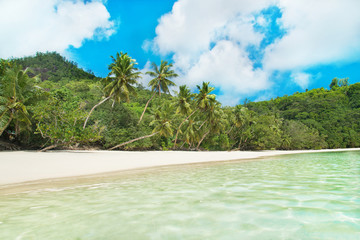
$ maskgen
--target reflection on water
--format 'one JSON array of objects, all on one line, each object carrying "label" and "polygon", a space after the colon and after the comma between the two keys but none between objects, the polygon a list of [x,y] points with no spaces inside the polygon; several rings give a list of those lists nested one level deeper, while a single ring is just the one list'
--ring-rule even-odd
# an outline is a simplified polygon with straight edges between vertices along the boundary
[{"label": "reflection on water", "polygon": [[211,165],[175,167],[160,171],[150,171],[145,173],[87,184],[22,193],[4,196],[0,196],[0,239],[67,239],[71,240],[80,239],[87,240],[104,239],[262,239],[360,239],[360,152],[345,152],[343,153],[326,153],[293,155],[262,160]]}]

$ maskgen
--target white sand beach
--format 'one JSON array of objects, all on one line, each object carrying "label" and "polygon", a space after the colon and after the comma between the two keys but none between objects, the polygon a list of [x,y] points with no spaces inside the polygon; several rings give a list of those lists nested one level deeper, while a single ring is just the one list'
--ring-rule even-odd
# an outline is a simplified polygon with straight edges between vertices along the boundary
[{"label": "white sand beach", "polygon": [[33,151],[0,152],[0,186],[25,183],[33,181],[74,177],[131,170],[162,166],[211,162],[235,160],[250,159],[289,154],[317,152],[346,151],[359,150],[358,149],[333,149],[329,150],[310,150],[288,151],[245,151],[223,152],[198,152],[176,151],[159,151],[137,152],[115,151],[53,151],[44,153]]}]

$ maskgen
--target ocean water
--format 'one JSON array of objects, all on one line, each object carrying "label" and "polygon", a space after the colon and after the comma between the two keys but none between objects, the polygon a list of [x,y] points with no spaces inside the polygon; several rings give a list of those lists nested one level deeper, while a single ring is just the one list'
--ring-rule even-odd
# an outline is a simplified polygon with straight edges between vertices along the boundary
[{"label": "ocean water", "polygon": [[201,165],[194,165],[171,167],[102,179],[89,183],[41,189],[20,193],[0,196],[0,239],[68,240],[167,239],[360,239],[360,151],[347,152],[290,155],[257,160]]}]

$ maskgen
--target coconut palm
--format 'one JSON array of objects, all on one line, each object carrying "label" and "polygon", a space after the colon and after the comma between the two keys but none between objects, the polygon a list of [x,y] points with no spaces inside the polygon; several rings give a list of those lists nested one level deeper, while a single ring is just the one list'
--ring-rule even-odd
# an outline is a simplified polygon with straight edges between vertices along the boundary
[{"label": "coconut palm", "polygon": [[15,137],[24,129],[28,129],[31,124],[28,111],[26,105],[25,105],[31,94],[31,92],[35,92],[34,85],[37,81],[37,77],[30,78],[27,74],[29,69],[22,70],[22,66],[15,66],[4,69],[2,77],[0,75],[0,137],[11,122],[14,122],[15,130]]},{"label": "coconut palm", "polygon": [[203,82],[201,88],[198,84],[197,87],[199,91],[195,98],[197,107],[202,111],[205,112],[210,109],[213,108],[216,101],[216,95],[214,94],[209,94],[216,88],[208,86],[211,83],[207,82]]},{"label": "coconut palm", "polygon": [[115,102],[119,102],[123,100],[129,103],[130,99],[130,95],[136,95],[135,87],[132,85],[137,84],[137,79],[141,78],[140,74],[141,74],[135,66],[137,65],[136,61],[129,56],[126,52],[125,54],[121,52],[116,54],[116,58],[111,56],[113,63],[110,64],[109,67],[110,72],[106,78],[102,80],[105,98],[95,105],[90,111],[84,123],[83,128],[85,128],[88,121],[94,109],[108,100],[112,98]]},{"label": "coconut palm", "polygon": [[[189,146],[189,150],[194,142],[198,142],[200,140],[199,136],[199,132],[197,129],[197,122],[191,119],[190,119],[185,122],[185,129],[183,133],[184,143],[182,144],[187,143]],[[179,147],[182,148],[182,147],[183,146]]]},{"label": "coconut palm", "polygon": [[161,136],[168,137],[173,135],[172,123],[171,118],[171,114],[169,110],[170,106],[166,104],[162,107],[162,111],[157,115],[152,118],[154,118],[152,122],[151,121],[150,126],[154,126],[153,130],[151,134],[134,139],[131,140],[120,144],[113,147],[108,150],[111,150],[116,149],[133,142],[147,138],[154,136],[158,134]]},{"label": "coconut palm", "polygon": [[154,63],[152,63],[152,67],[154,71],[149,71],[145,73],[149,75],[154,78],[149,82],[148,86],[151,87],[151,90],[153,93],[151,97],[147,102],[144,109],[142,114],[139,120],[139,124],[141,122],[146,110],[148,106],[148,105],[155,95],[157,92],[161,97],[161,92],[168,93],[170,94],[169,87],[177,85],[169,79],[179,76],[174,72],[175,71],[170,69],[174,66],[172,64],[162,60],[160,65],[159,67]]},{"label": "coconut palm", "polygon": [[[179,87],[179,93],[177,97],[177,101],[176,103],[178,107],[177,106],[176,114],[180,114],[186,116],[192,116],[188,114],[190,114],[193,112],[191,108],[191,104],[190,104],[193,97],[193,94],[190,93],[190,89],[185,85],[183,85]],[[181,122],[177,130],[176,137],[175,135],[174,150],[176,147],[177,139],[182,126],[189,117],[187,117]]]},{"label": "coconut palm", "polygon": [[[215,98],[216,98],[215,94],[210,94],[215,88],[209,86],[210,82],[204,82],[203,81],[202,86],[197,85],[198,90],[199,92],[195,97],[196,107],[183,121],[180,125],[177,132],[175,139],[174,145],[174,149],[176,148],[177,138],[178,133],[181,131],[181,127],[185,121],[186,121],[199,110],[203,112],[209,111],[208,110],[212,107],[213,107],[216,101]],[[200,129],[202,126],[201,124]]]},{"label": "coconut palm", "polygon": [[205,132],[199,142],[196,148],[199,150],[200,145],[209,133],[220,133],[220,132],[225,124],[226,118],[225,120],[223,109],[222,111],[221,106],[217,101],[214,105],[205,112],[206,118],[205,122],[206,124],[206,128]]}]

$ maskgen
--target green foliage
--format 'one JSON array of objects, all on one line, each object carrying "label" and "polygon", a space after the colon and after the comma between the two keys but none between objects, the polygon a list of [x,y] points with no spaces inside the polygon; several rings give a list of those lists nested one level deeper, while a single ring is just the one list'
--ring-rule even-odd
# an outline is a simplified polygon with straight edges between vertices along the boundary
[{"label": "green foliage", "polygon": [[340,87],[344,87],[349,86],[349,82],[348,78],[341,78],[343,79],[334,78],[331,83],[329,87],[330,87],[331,90],[335,90]]},{"label": "green foliage", "polygon": [[347,94],[349,98],[350,107],[354,109],[356,108],[360,108],[360,83],[356,83],[350,86],[348,91]]},{"label": "green foliage", "polygon": [[[78,68],[75,63],[66,60],[56,53],[36,54],[36,56],[8,61],[0,59],[0,127],[2,140],[9,140],[26,148],[38,149],[55,144],[65,148],[87,147],[91,146],[106,149],[119,145],[123,150],[166,150],[176,148],[219,150],[310,149],[360,147],[360,83],[349,85],[348,79],[333,79],[329,90],[321,88],[261,102],[251,102],[246,100],[243,105],[232,107],[222,107],[213,93],[214,89],[207,81],[196,87],[199,93],[191,93],[190,89],[184,85],[179,87],[179,93],[174,97],[169,94],[169,87],[175,85],[170,79],[177,76],[168,62],[162,61],[159,67],[153,64],[153,72],[147,73],[154,77],[150,82],[150,91],[136,83],[140,76],[135,60],[123,53],[117,53],[109,67],[110,72],[107,78],[101,80],[93,75]],[[89,118],[88,127],[84,128],[86,116],[93,112],[93,117]],[[34,72],[19,67],[16,63],[22,63],[24,67],[31,66]],[[40,74],[42,81],[38,81],[34,74]],[[143,115],[141,125],[137,120]],[[161,97],[156,97],[157,93],[163,93]]]},{"label": "green foliage", "polygon": [[95,75],[89,71],[87,72],[77,67],[77,63],[67,60],[59,54],[55,52],[48,52],[46,53],[38,53],[34,56],[15,59],[11,60],[16,64],[21,65],[26,68],[29,67],[34,71],[34,75],[40,75],[42,81],[47,80],[57,82],[65,78],[76,80],[85,79],[96,79]]},{"label": "green foliage", "polygon": [[[264,112],[277,114],[281,118],[292,121],[285,121],[286,125],[281,128],[288,133],[283,136],[284,142],[282,148],[287,149],[305,149],[310,148],[314,149],[321,148],[344,148],[348,147],[359,146],[358,142],[355,138],[359,132],[360,125],[358,119],[358,110],[360,97],[360,85],[359,83],[348,86],[348,79],[341,79],[341,86],[339,85],[340,80],[336,78],[332,82],[332,89],[329,91],[322,88],[318,89],[314,89],[306,92],[274,99],[274,100],[248,104],[248,107],[255,112],[264,113]],[[294,126],[298,128],[297,136],[289,134],[288,129],[295,131]],[[289,135],[292,139],[290,142]],[[302,144],[298,143],[302,140]]]},{"label": "green foliage", "polygon": [[159,67],[154,63],[152,63],[152,67],[154,71],[149,71],[145,73],[149,75],[154,78],[149,82],[148,86],[151,87],[151,91],[159,93],[161,96],[161,92],[168,93],[170,94],[169,87],[172,86],[176,86],[176,84],[169,79],[179,76],[171,69],[173,65],[172,64],[162,60],[160,65]]},{"label": "green foliage", "polygon": [[35,88],[35,84],[37,81],[36,77],[31,78],[27,75],[28,69],[22,70],[21,66],[16,66],[11,67],[6,67],[4,72],[2,76],[0,76],[0,137],[6,129],[10,128],[11,135],[16,138],[22,132],[29,129],[31,124],[30,117],[27,108],[28,105],[30,105],[37,95],[38,89]]},{"label": "green foliage", "polygon": [[[120,143],[128,141],[134,138],[140,137],[151,133],[151,128],[147,125],[148,126],[143,125],[139,126],[137,123],[138,118],[136,113],[124,104],[118,104],[113,107],[112,108],[110,103],[105,104],[94,113],[94,118],[98,120],[98,124],[105,127],[102,133],[103,138],[102,141],[102,145],[107,148],[114,146]],[[145,139],[140,142],[135,142],[130,144],[125,147],[125,149],[150,149],[153,145],[151,139]]]},{"label": "green foliage", "polygon": [[292,120],[285,120],[282,127],[283,135],[283,139],[282,143],[281,148],[286,149],[317,149],[326,148],[327,145],[323,136],[320,136],[318,131],[316,129],[310,128],[304,124],[298,121]]},{"label": "green foliage", "polygon": [[110,72],[107,77],[103,80],[105,96],[107,97],[111,96],[115,101],[119,102],[122,100],[130,103],[130,95],[135,95],[136,97],[136,92],[134,86],[139,78],[141,78],[140,75],[141,74],[135,66],[137,64],[135,60],[130,57],[125,52],[125,54],[121,52],[116,54],[116,58],[111,56],[113,63],[110,64],[109,67]]},{"label": "green foliage", "polygon": [[36,133],[39,134],[46,139],[52,144],[56,144],[65,147],[77,146],[80,144],[87,144],[96,141],[100,139],[101,128],[95,124],[91,128],[83,129],[82,125],[86,116],[86,113],[83,109],[84,104],[80,103],[78,98],[72,96],[72,93],[66,88],[62,88],[51,93],[49,98],[45,101],[42,101],[32,108],[33,113],[33,117],[36,122]]}]

